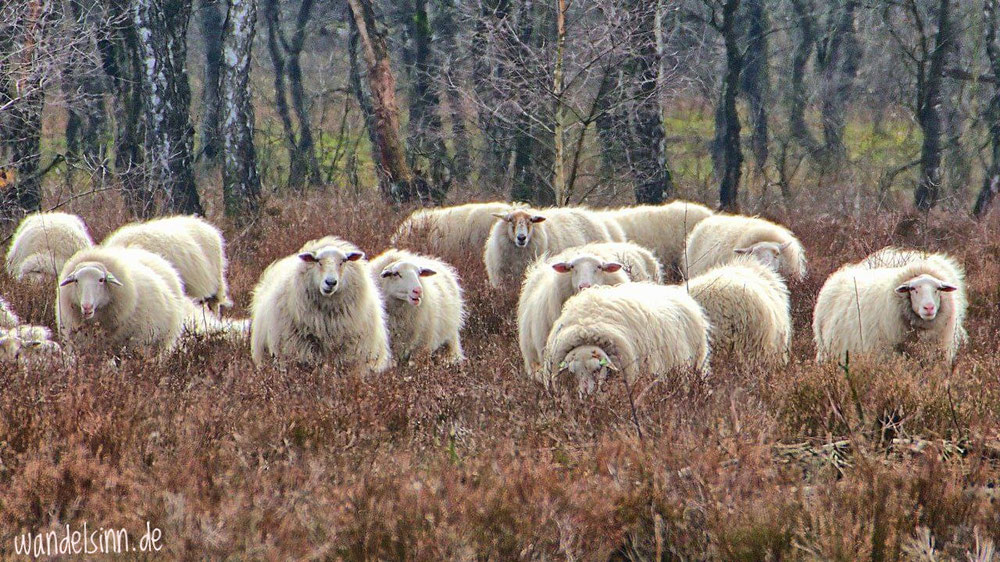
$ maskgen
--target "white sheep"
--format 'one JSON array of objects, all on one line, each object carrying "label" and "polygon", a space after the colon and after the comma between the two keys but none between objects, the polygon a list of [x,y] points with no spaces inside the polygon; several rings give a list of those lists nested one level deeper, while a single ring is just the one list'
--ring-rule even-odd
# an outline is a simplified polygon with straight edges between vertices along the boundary
[{"label": "white sheep", "polygon": [[712,327],[712,346],[715,353],[728,352],[728,357],[746,364],[759,365],[788,362],[792,333],[789,294],[786,284],[775,271],[749,256],[744,256],[728,264],[715,267],[687,282],[688,291],[706,312]]},{"label": "white sheep", "polygon": [[537,260],[527,270],[518,303],[518,327],[519,343],[527,374],[533,377],[540,366],[547,338],[552,326],[560,314],[565,301],[578,292],[593,286],[616,285],[630,281],[646,281],[658,283],[662,280],[659,263],[650,251],[635,244],[626,242],[594,243],[568,249],[554,256]]},{"label": "white sheep", "polygon": [[6,258],[6,268],[9,274],[19,280],[41,282],[56,279],[66,261],[76,252],[93,246],[93,242],[84,223],[78,216],[60,212],[28,214],[20,223],[13,236]]},{"label": "white sheep", "polygon": [[663,205],[643,205],[603,211],[621,226],[627,240],[652,250],[667,270],[672,273],[682,271],[686,238],[699,222],[714,214],[708,207],[692,202],[679,200]]},{"label": "white sheep", "polygon": [[487,202],[483,203],[470,203],[451,207],[418,209],[409,215],[400,225],[389,242],[394,246],[417,245],[433,254],[445,256],[452,259],[473,253],[478,256],[482,250],[496,219],[494,215],[503,213],[524,205],[504,202]]},{"label": "white sheep", "polygon": [[0,298],[0,329],[9,329],[17,327],[21,322],[17,314],[13,311],[6,299]]},{"label": "white sheep", "polygon": [[[825,282],[818,296],[814,312],[813,327],[818,362],[843,361],[848,353],[855,355],[865,354],[886,355],[899,351],[910,351],[940,353],[949,361],[953,359],[965,336],[963,325],[967,306],[963,268],[945,254],[925,254],[888,248],[876,253],[856,264],[847,264],[832,274]],[[894,265],[880,266],[881,262]]]},{"label": "white sheep", "polygon": [[183,319],[191,304],[183,295],[183,286],[178,273],[171,264],[158,255],[140,248],[92,248],[76,253],[65,265],[61,274],[56,304],[57,327],[61,336],[72,341],[85,341],[105,340],[114,349],[148,346],[160,352],[165,352],[173,349],[181,332]]},{"label": "white sheep", "polygon": [[597,213],[579,208],[538,209],[520,208],[504,213],[499,213],[484,247],[484,259],[490,284],[495,288],[506,282],[520,283],[527,266],[542,254],[555,254],[569,248],[593,242],[624,242],[624,232],[615,222]]},{"label": "white sheep", "polygon": [[807,270],[805,253],[801,244],[791,231],[784,227],[761,218],[735,215],[713,215],[698,223],[688,237],[685,260],[685,278],[690,279],[716,266],[730,262],[739,255],[750,254],[787,278],[801,280],[806,276]]},{"label": "white sheep", "polygon": [[421,351],[431,353],[444,346],[449,361],[459,362],[464,360],[460,337],[466,314],[463,297],[457,274],[453,267],[436,258],[416,254],[403,250],[389,249],[370,261],[369,268],[382,293],[385,305],[390,342],[393,355],[402,361],[408,361],[412,354]]},{"label": "white sheep", "polygon": [[683,287],[658,285],[647,283],[627,283],[622,285],[591,288],[578,294],[567,301],[548,338],[543,359],[548,383],[553,383],[562,371],[574,377],[580,395],[592,393],[615,371],[623,374],[627,382],[632,383],[642,374],[662,376],[676,369],[691,369],[704,372],[708,369],[709,343],[709,323],[700,305],[689,296]]},{"label": "white sheep", "polygon": [[184,284],[185,293],[197,302],[206,304],[216,313],[220,307],[231,307],[225,275],[227,264],[223,236],[218,229],[203,219],[193,216],[174,216],[150,221],[125,225],[107,237],[101,244],[106,247],[140,247],[163,257],[176,268]]},{"label": "white sheep", "polygon": [[0,361],[11,362],[38,359],[60,353],[62,348],[51,339],[51,333],[49,329],[43,326],[21,325],[10,329],[0,329]]},{"label": "white sheep", "polygon": [[364,253],[351,243],[331,236],[307,242],[297,253],[273,262],[264,272],[253,292],[251,307],[251,352],[254,362],[260,365],[267,356],[313,364],[329,360],[345,364],[362,365],[379,373],[392,365],[382,299],[370,275]]}]

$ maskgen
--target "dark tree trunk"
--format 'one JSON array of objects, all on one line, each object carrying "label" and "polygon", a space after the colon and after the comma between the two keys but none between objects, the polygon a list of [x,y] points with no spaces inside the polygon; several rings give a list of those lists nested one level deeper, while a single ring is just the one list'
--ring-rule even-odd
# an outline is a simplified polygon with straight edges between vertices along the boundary
[{"label": "dark tree trunk", "polygon": [[627,79],[635,90],[633,107],[635,113],[629,121],[633,124],[626,141],[626,154],[632,175],[636,202],[642,204],[658,204],[673,195],[672,177],[666,162],[665,137],[659,96],[658,79],[660,64],[660,55],[657,49],[656,32],[656,17],[657,3],[639,1],[630,6],[638,19],[635,36],[631,42],[635,46],[626,65],[628,72]]},{"label": "dark tree trunk", "polygon": [[[0,54],[0,78],[4,86],[0,92],[0,105],[10,105],[1,115],[3,123],[0,140],[8,150],[15,173],[13,191],[6,185],[0,210],[6,216],[13,217],[40,209],[42,194],[41,180],[39,170],[40,152],[41,118],[45,97],[43,78],[39,65],[39,45],[45,38],[49,21],[52,17],[52,6],[41,0],[33,0],[24,7],[21,20],[11,25],[11,32],[0,39],[3,49]],[[7,59],[16,60],[21,72],[12,73]]]},{"label": "dark tree trunk", "polygon": [[[978,218],[984,216],[991,206],[994,198],[1000,190],[1000,82],[994,80],[993,89],[986,115],[991,147],[991,159],[985,174],[982,187],[978,195],[973,211],[974,216]],[[983,6],[985,37],[985,49],[994,77],[1000,77],[1000,49],[997,44],[996,39],[997,28],[1000,23],[998,19],[998,0],[984,0]]]},{"label": "dark tree trunk", "polygon": [[764,0],[746,0],[747,22],[747,46],[742,74],[742,88],[747,98],[749,109],[749,119],[752,131],[751,138],[751,147],[757,169],[764,170],[768,159],[768,117],[767,110],[770,94],[768,59],[769,55],[768,40],[769,25]]},{"label": "dark tree trunk", "polygon": [[229,0],[223,39],[223,51],[224,55],[220,86],[221,95],[220,106],[223,128],[222,132],[224,152],[223,167],[223,191],[226,214],[240,223],[249,223],[259,210],[260,182],[256,165],[256,153],[253,140],[254,114],[249,85],[252,46],[256,21],[256,0]]},{"label": "dark tree trunk", "polygon": [[286,79],[286,64],[280,37],[280,14],[278,0],[263,0],[263,6],[262,10],[267,27],[267,45],[273,68],[273,82],[276,110],[282,125],[286,147],[289,157],[289,167],[288,186],[294,190],[300,190],[304,184],[306,172],[306,164],[302,154],[299,150],[288,101]]},{"label": "dark tree trunk", "polygon": [[[86,159],[95,164],[103,162],[104,152],[100,139],[106,121],[103,105],[103,94],[106,87],[97,77],[98,71],[85,49],[93,48],[93,44],[88,44],[79,50],[73,49],[72,58],[63,71],[63,87],[68,105],[67,112],[66,139],[66,157],[70,160]],[[79,0],[70,0],[68,4],[72,18],[72,29],[83,36],[87,31],[87,13]]]},{"label": "dark tree trunk", "polygon": [[[490,108],[499,106],[503,100],[499,98],[495,85],[505,79],[503,66],[495,63],[495,58],[487,51],[493,44],[499,49],[512,49],[510,42],[503,41],[515,28],[514,17],[511,0],[482,0],[480,16],[477,20],[471,46],[473,66],[472,72],[474,86],[483,105]],[[499,184],[514,172],[507,168],[513,153],[516,149],[513,128],[490,111],[480,111],[478,125],[486,140],[486,149],[479,175],[481,179]],[[501,39],[501,43],[496,45],[497,41],[490,36],[492,29]],[[526,0],[526,4],[530,5],[532,0]],[[522,160],[528,157],[523,155]]]},{"label": "dark tree trunk", "polygon": [[[133,11],[143,70],[141,88],[145,128],[145,147],[150,184],[163,195],[167,212],[195,214],[204,214],[197,192],[192,168],[194,135],[189,113],[191,97],[186,68],[186,36],[191,10],[191,0],[136,0]],[[154,201],[148,201],[142,214],[146,215],[153,209]]]},{"label": "dark tree trunk", "polygon": [[215,162],[218,156],[221,142],[219,125],[220,99],[219,89],[222,58],[223,17],[220,8],[220,0],[201,0],[199,15],[200,30],[205,47],[205,64],[202,97],[203,111],[201,125],[201,153],[207,160]]},{"label": "dark tree trunk", "polygon": [[404,202],[416,196],[425,204],[430,202],[429,193],[424,189],[426,182],[418,181],[407,162],[404,145],[401,137],[397,102],[395,94],[396,82],[390,66],[390,56],[385,35],[376,22],[371,0],[348,0],[355,22],[368,70],[368,80],[371,93],[377,141],[376,146],[389,179],[390,191],[382,196],[396,203]]},{"label": "dark tree trunk", "polygon": [[314,0],[302,0],[296,20],[296,26],[291,40],[286,42],[288,79],[293,108],[299,123],[299,137],[297,147],[306,166],[306,179],[310,185],[319,185],[322,181],[317,158],[308,109],[306,104],[301,65],[301,53],[304,47],[306,27],[314,4]]},{"label": "dark tree trunk", "polygon": [[807,95],[805,81],[806,68],[817,41],[816,32],[812,12],[814,8],[809,0],[792,0],[792,4],[795,15],[795,22],[799,31],[799,39],[795,45],[792,58],[792,65],[790,77],[789,108],[788,120],[790,136],[810,153],[814,154],[820,150],[820,144],[812,135],[806,123],[804,115],[807,102]]},{"label": "dark tree trunk", "polygon": [[459,69],[456,62],[462,57],[458,51],[457,37],[459,24],[456,17],[456,6],[449,0],[434,0],[435,15],[433,28],[439,37],[435,51],[438,61],[439,77],[443,79],[444,96],[450,109],[451,133],[454,149],[451,167],[455,179],[461,183],[465,183],[469,175],[471,162],[468,135],[466,131],[466,120],[461,91],[457,84],[460,84]]},{"label": "dark tree trunk", "polygon": [[435,188],[432,194],[435,203],[440,204],[446,196],[451,174],[445,162],[447,155],[442,136],[442,125],[440,116],[436,111],[441,101],[432,80],[432,33],[428,16],[426,0],[412,0],[412,12],[408,18],[412,47],[411,95],[409,97],[409,111],[410,151],[414,161],[414,168],[429,175]]},{"label": "dark tree trunk", "polygon": [[856,38],[854,24],[854,15],[857,5],[856,0],[846,0],[841,8],[830,30],[825,44],[818,57],[822,71],[824,84],[821,110],[824,144],[822,151],[826,165],[835,166],[846,157],[846,149],[843,142],[843,137],[846,120],[846,106],[851,96],[858,69],[860,51]]},{"label": "dark tree trunk", "polygon": [[144,134],[141,91],[142,67],[137,35],[126,0],[111,0],[109,7],[110,17],[121,22],[110,37],[104,37],[98,40],[98,48],[104,70],[111,81],[117,113],[114,147],[115,157],[115,173],[122,185],[123,195],[133,214],[141,217],[147,208],[147,202],[152,199],[152,193],[144,180],[142,147]]},{"label": "dark tree trunk", "polygon": [[743,62],[743,55],[738,42],[738,33],[735,26],[735,16],[741,0],[726,0],[722,9],[722,20],[717,27],[724,40],[726,57],[726,71],[723,79],[722,90],[716,113],[716,128],[713,154],[714,166],[720,178],[720,208],[730,212],[739,212],[738,190],[741,177],[743,157],[740,142],[740,133],[741,129],[736,104],[736,100],[740,86],[740,78]]},{"label": "dark tree trunk", "polygon": [[917,94],[917,121],[923,133],[920,176],[915,193],[915,205],[919,210],[926,211],[935,206],[938,200],[942,177],[941,168],[941,134],[942,128],[940,108],[943,101],[941,95],[944,64],[951,44],[950,13],[950,0],[941,0],[937,11],[938,25],[934,46],[925,75],[918,77]]},{"label": "dark tree trunk", "polygon": [[359,39],[357,28],[352,18],[350,24],[351,31],[349,41],[350,83],[364,118],[372,153],[373,162],[381,194],[390,193],[391,187],[387,169],[382,162],[380,153],[378,149],[378,139],[375,122],[375,116],[371,98],[364,85],[359,61],[357,55]]}]

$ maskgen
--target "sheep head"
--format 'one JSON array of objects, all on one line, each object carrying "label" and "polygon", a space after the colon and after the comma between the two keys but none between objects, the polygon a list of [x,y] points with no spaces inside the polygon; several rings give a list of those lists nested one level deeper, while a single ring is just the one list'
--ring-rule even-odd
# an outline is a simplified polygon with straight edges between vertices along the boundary
[{"label": "sheep head", "polygon": [[616,285],[629,280],[622,270],[622,263],[605,261],[598,257],[590,254],[584,254],[567,261],[553,264],[552,269],[561,274],[571,274],[571,279],[574,292],[579,292],[592,286],[605,285]]},{"label": "sheep head", "polygon": [[68,275],[59,283],[60,291],[71,291],[71,301],[79,305],[82,317],[86,320],[93,319],[97,311],[111,302],[112,298],[111,286],[120,286],[124,285],[101,262],[82,262]]},{"label": "sheep head", "polygon": [[792,245],[792,241],[790,240],[783,243],[767,242],[759,242],[744,248],[738,248],[734,250],[735,254],[752,256],[763,264],[776,272],[780,272],[782,252]]},{"label": "sheep head", "polygon": [[542,222],[546,220],[545,216],[531,213],[521,209],[503,213],[494,213],[493,216],[506,222],[506,232],[509,240],[517,247],[526,247],[531,239],[534,224]]},{"label": "sheep head", "polygon": [[331,296],[344,287],[345,279],[344,266],[349,262],[357,261],[364,258],[365,254],[359,251],[350,251],[346,252],[336,247],[327,246],[316,250],[301,252],[298,256],[301,261],[305,274],[309,276],[312,285],[324,296]]},{"label": "sheep head", "polygon": [[949,293],[957,290],[956,286],[947,283],[929,274],[922,274],[907,281],[895,288],[895,293],[902,298],[909,299],[912,311],[924,321],[933,321],[940,310],[941,300],[941,293]]},{"label": "sheep head", "polygon": [[611,372],[617,372],[618,369],[603,349],[592,345],[586,345],[575,348],[568,353],[560,364],[560,372],[567,371],[576,378],[578,394],[582,397],[593,393],[596,389],[600,388],[609,377]]},{"label": "sheep head", "polygon": [[436,271],[419,265],[410,261],[397,261],[384,268],[380,275],[381,281],[385,295],[388,297],[407,302],[414,306],[420,306],[423,296],[423,286],[420,278],[436,275]]}]

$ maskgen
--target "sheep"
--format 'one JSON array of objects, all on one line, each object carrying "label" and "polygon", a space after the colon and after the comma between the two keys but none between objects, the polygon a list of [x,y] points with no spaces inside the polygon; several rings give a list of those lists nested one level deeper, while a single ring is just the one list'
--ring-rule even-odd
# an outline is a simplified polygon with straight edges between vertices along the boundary
[{"label": "sheep", "polygon": [[539,210],[528,208],[520,208],[508,212],[495,214],[498,219],[492,228],[484,249],[484,260],[490,285],[498,288],[506,281],[520,281],[528,265],[542,254],[555,254],[569,248],[592,242],[624,242],[624,235],[620,226],[594,212],[576,208],[568,208]]},{"label": "sheep", "polygon": [[575,378],[580,396],[589,394],[602,385],[611,372],[622,372],[627,383],[634,382],[642,372],[661,377],[673,369],[686,368],[707,373],[709,352],[709,323],[700,305],[680,286],[665,286],[642,282],[592,288],[578,294],[567,301],[547,340],[544,358],[547,385],[552,384],[560,373],[567,371]]},{"label": "sheep", "polygon": [[101,245],[108,247],[140,247],[163,257],[176,268],[183,281],[186,294],[197,302],[206,304],[215,313],[221,308],[231,306],[225,275],[227,264],[223,236],[218,229],[203,219],[193,216],[174,216],[140,223],[134,223],[123,226],[106,238]]},{"label": "sheep", "polygon": [[679,200],[663,205],[644,205],[603,211],[622,227],[627,240],[651,249],[668,271],[680,273],[683,263],[686,238],[698,223],[713,214],[709,208],[693,202]]},{"label": "sheep", "polygon": [[56,318],[59,335],[71,341],[93,341],[102,337],[93,335],[92,331],[102,332],[108,343],[115,348],[149,347],[162,354],[173,349],[181,332],[183,319],[190,305],[184,295],[180,276],[171,264],[158,255],[140,248],[96,247],[78,252],[66,263],[60,276],[56,302]]},{"label": "sheep", "polygon": [[426,240],[421,246],[431,253],[454,259],[464,256],[471,252],[479,255],[496,220],[495,215],[523,206],[523,204],[500,202],[486,202],[432,209],[420,209],[412,213],[400,225],[390,240],[391,245],[413,244],[416,239]]},{"label": "sheep", "polygon": [[964,271],[954,260],[943,254],[920,254],[916,252],[886,248],[855,264],[846,264],[828,277],[819,293],[814,311],[813,326],[818,362],[844,360],[847,354],[887,355],[912,349],[919,352],[930,350],[932,354],[941,354],[949,361],[954,359],[958,346],[966,339],[963,324],[967,306]]},{"label": "sheep", "polygon": [[19,280],[42,282],[55,279],[59,274],[66,261],[76,252],[93,246],[93,242],[84,223],[78,216],[60,212],[28,214],[21,222],[15,232],[6,257],[6,269],[9,274]]},{"label": "sheep", "polygon": [[806,276],[807,267],[804,249],[792,232],[786,228],[761,218],[735,215],[714,215],[699,222],[689,234],[686,251],[685,279],[691,279],[718,265],[730,262],[739,255],[750,254],[785,277],[800,280]]},{"label": "sheep", "polygon": [[0,329],[0,361],[8,362],[21,360],[21,361],[54,355],[61,352],[61,346],[56,342],[52,341],[50,329],[42,326],[21,325],[10,329]]},{"label": "sheep", "polygon": [[712,348],[717,355],[721,349],[730,352],[729,357],[749,365],[782,364],[788,363],[792,331],[789,294],[786,284],[776,272],[750,256],[741,256],[726,265],[717,266],[687,282],[688,293],[704,308],[712,327]]},{"label": "sheep", "polygon": [[364,253],[351,243],[332,236],[305,243],[297,253],[278,260],[265,270],[253,292],[251,307],[251,352],[254,363],[261,364],[267,356],[309,364],[317,364],[329,358],[344,364],[365,365],[370,371],[381,372],[390,367],[392,362],[382,299],[369,273]]},{"label": "sheep", "polygon": [[558,317],[566,300],[575,294],[591,286],[616,285],[630,281],[648,281],[658,283],[662,280],[660,266],[650,251],[628,242],[594,243],[568,249],[554,256],[537,260],[531,265],[526,273],[518,304],[518,325],[519,343],[527,374],[532,377],[537,373],[551,327]]},{"label": "sheep", "polygon": [[17,314],[13,311],[6,299],[0,298],[0,329],[9,329],[17,327],[21,322]]},{"label": "sheep", "polygon": [[466,318],[463,296],[457,273],[453,267],[436,258],[416,254],[403,250],[389,249],[369,262],[370,271],[380,289],[384,300],[392,354],[402,361],[408,361],[413,353],[424,350],[429,354],[444,346],[449,362],[462,362],[465,358],[461,346],[460,333]]}]

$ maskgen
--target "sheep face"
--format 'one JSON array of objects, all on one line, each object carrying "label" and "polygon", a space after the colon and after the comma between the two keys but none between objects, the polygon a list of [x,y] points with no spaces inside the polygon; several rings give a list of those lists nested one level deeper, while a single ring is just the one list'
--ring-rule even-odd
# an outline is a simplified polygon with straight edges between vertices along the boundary
[{"label": "sheep face", "polygon": [[759,242],[745,248],[739,248],[734,250],[735,254],[746,255],[751,255],[763,264],[776,272],[780,271],[782,252],[790,246],[793,241],[790,241],[780,244],[772,242]]},{"label": "sheep face", "polygon": [[[12,361],[25,357],[47,355],[57,353],[61,351],[59,344],[48,339],[48,331],[40,327],[26,326],[4,333],[0,338],[0,356],[3,360]],[[30,328],[24,331],[20,328]]]},{"label": "sheep face", "polygon": [[423,296],[423,288],[420,278],[436,275],[437,271],[406,261],[401,261],[391,264],[382,270],[380,276],[384,292],[387,297],[407,302],[414,306],[420,306]]},{"label": "sheep face", "polygon": [[518,247],[522,248],[527,246],[531,239],[534,224],[542,222],[546,220],[545,216],[532,214],[522,210],[518,210],[507,213],[499,213],[492,215],[506,222],[506,233],[511,243]]},{"label": "sheep face", "polygon": [[596,346],[588,345],[575,348],[568,353],[560,366],[560,371],[568,371],[577,380],[577,390],[580,397],[592,394],[596,389],[600,388],[609,377],[611,372],[617,372],[618,370],[604,350]]},{"label": "sheep face", "polygon": [[553,264],[553,269],[561,274],[571,274],[572,284],[575,293],[591,287],[599,285],[614,285],[619,284],[627,280],[622,269],[622,264],[615,262],[606,262],[594,255],[583,255],[574,258],[570,261]]},{"label": "sheep face", "polygon": [[346,252],[334,247],[325,247],[318,250],[299,253],[299,257],[302,262],[305,274],[309,277],[310,284],[316,287],[320,294],[327,297],[333,295],[344,286],[345,278],[344,266],[349,262],[356,261],[364,258],[364,253],[356,251]]},{"label": "sheep face", "polygon": [[923,274],[907,281],[899,286],[895,290],[900,297],[909,299],[912,311],[924,321],[933,321],[940,310],[942,292],[953,292],[958,288],[927,274]]},{"label": "sheep face", "polygon": [[75,304],[79,305],[81,314],[84,320],[93,319],[97,311],[112,301],[110,285],[122,286],[122,283],[99,262],[83,262],[60,283],[60,290],[71,291],[70,300]]}]

